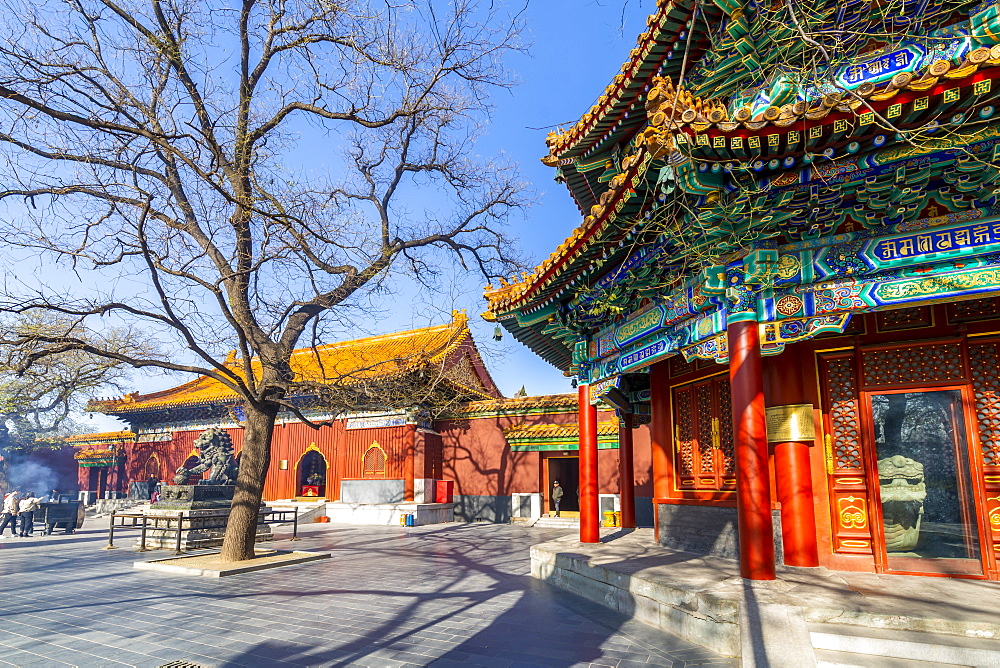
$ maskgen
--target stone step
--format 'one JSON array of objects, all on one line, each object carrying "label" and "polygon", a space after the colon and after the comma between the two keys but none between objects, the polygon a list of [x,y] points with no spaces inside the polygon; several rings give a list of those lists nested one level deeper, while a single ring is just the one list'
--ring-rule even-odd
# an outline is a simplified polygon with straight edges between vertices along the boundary
[{"label": "stone step", "polygon": [[274,510],[295,510],[299,523],[302,524],[315,522],[317,517],[326,515],[326,501],[302,502],[290,500],[278,500],[280,501],[268,502],[268,506]]},{"label": "stone step", "polygon": [[918,661],[910,659],[899,659],[881,656],[869,656],[853,653],[822,650],[815,650],[816,668],[953,668],[961,664],[944,664],[936,662]]},{"label": "stone step", "polygon": [[825,662],[830,665],[860,666],[866,668],[870,666],[974,666],[978,668],[1000,668],[1000,640],[976,638],[913,631],[882,629],[839,624],[826,624],[814,623],[808,625],[811,642],[816,651],[817,663]]},{"label": "stone step", "polygon": [[545,517],[543,516],[536,521],[533,526],[537,528],[557,528],[578,529],[580,524],[579,519],[577,518]]}]

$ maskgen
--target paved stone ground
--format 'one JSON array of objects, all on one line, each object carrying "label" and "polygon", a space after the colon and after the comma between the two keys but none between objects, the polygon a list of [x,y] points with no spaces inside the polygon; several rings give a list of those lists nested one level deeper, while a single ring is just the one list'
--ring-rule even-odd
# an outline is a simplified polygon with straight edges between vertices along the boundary
[{"label": "paved stone ground", "polygon": [[[737,663],[529,577],[529,545],[562,536],[566,531],[501,525],[459,524],[414,528],[306,525],[300,542],[275,541],[274,547],[330,551],[332,560],[218,579],[188,577],[133,570],[134,559],[164,557],[163,551],[140,555],[129,549],[101,551],[107,533],[92,524],[74,536],[0,540],[0,665],[159,666],[175,662],[205,666],[343,665],[402,666],[733,666]],[[289,535],[279,528],[277,538]]]}]

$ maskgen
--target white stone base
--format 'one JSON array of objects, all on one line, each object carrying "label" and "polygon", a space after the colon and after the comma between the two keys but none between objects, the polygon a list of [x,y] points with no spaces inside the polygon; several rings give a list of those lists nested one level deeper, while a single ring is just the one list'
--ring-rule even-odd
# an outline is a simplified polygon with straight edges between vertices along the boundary
[{"label": "white stone base", "polygon": [[439,503],[359,504],[329,501],[326,505],[326,513],[331,523],[363,525],[400,526],[400,517],[406,514],[413,514],[415,526],[454,522],[454,503]]}]

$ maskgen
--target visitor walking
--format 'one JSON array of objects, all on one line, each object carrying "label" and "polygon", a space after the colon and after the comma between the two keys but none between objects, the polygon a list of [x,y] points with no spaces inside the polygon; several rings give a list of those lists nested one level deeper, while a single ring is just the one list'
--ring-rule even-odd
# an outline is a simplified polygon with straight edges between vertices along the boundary
[{"label": "visitor walking", "polygon": [[155,501],[154,495],[157,491],[160,481],[155,475],[151,474],[147,482],[147,497],[151,500]]},{"label": "visitor walking", "polygon": [[5,529],[9,524],[11,528],[12,536],[17,538],[17,520],[19,509],[20,496],[18,490],[13,490],[5,495],[2,508],[2,514],[0,514],[0,537],[2,537]]},{"label": "visitor walking", "polygon": [[33,533],[33,519],[34,513],[43,499],[40,497],[35,497],[33,491],[28,491],[19,503],[19,511],[20,537],[30,537]]},{"label": "visitor walking", "polygon": [[553,488],[551,496],[554,505],[556,518],[560,516],[560,503],[565,491],[560,485],[557,479],[553,484]]}]

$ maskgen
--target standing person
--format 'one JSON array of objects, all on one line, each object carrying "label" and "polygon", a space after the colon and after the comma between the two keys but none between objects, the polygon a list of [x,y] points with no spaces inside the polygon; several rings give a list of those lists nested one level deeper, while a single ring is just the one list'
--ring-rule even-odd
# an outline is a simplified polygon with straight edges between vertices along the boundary
[{"label": "standing person", "polygon": [[147,482],[147,494],[149,499],[153,500],[154,495],[160,482],[158,478],[154,474],[150,474],[149,478]]},{"label": "standing person", "polygon": [[19,503],[19,511],[20,537],[28,537],[33,534],[33,519],[34,513],[42,501],[42,497],[35,497],[33,491],[28,491]]},{"label": "standing person", "polygon": [[565,491],[560,485],[557,479],[553,484],[553,488],[551,496],[555,509],[555,516],[560,517],[560,503]]},{"label": "standing person", "polygon": [[12,536],[17,537],[17,518],[19,510],[19,506],[20,496],[18,490],[13,490],[4,497],[2,509],[2,515],[0,515],[0,537],[2,537],[4,529],[10,524]]}]

